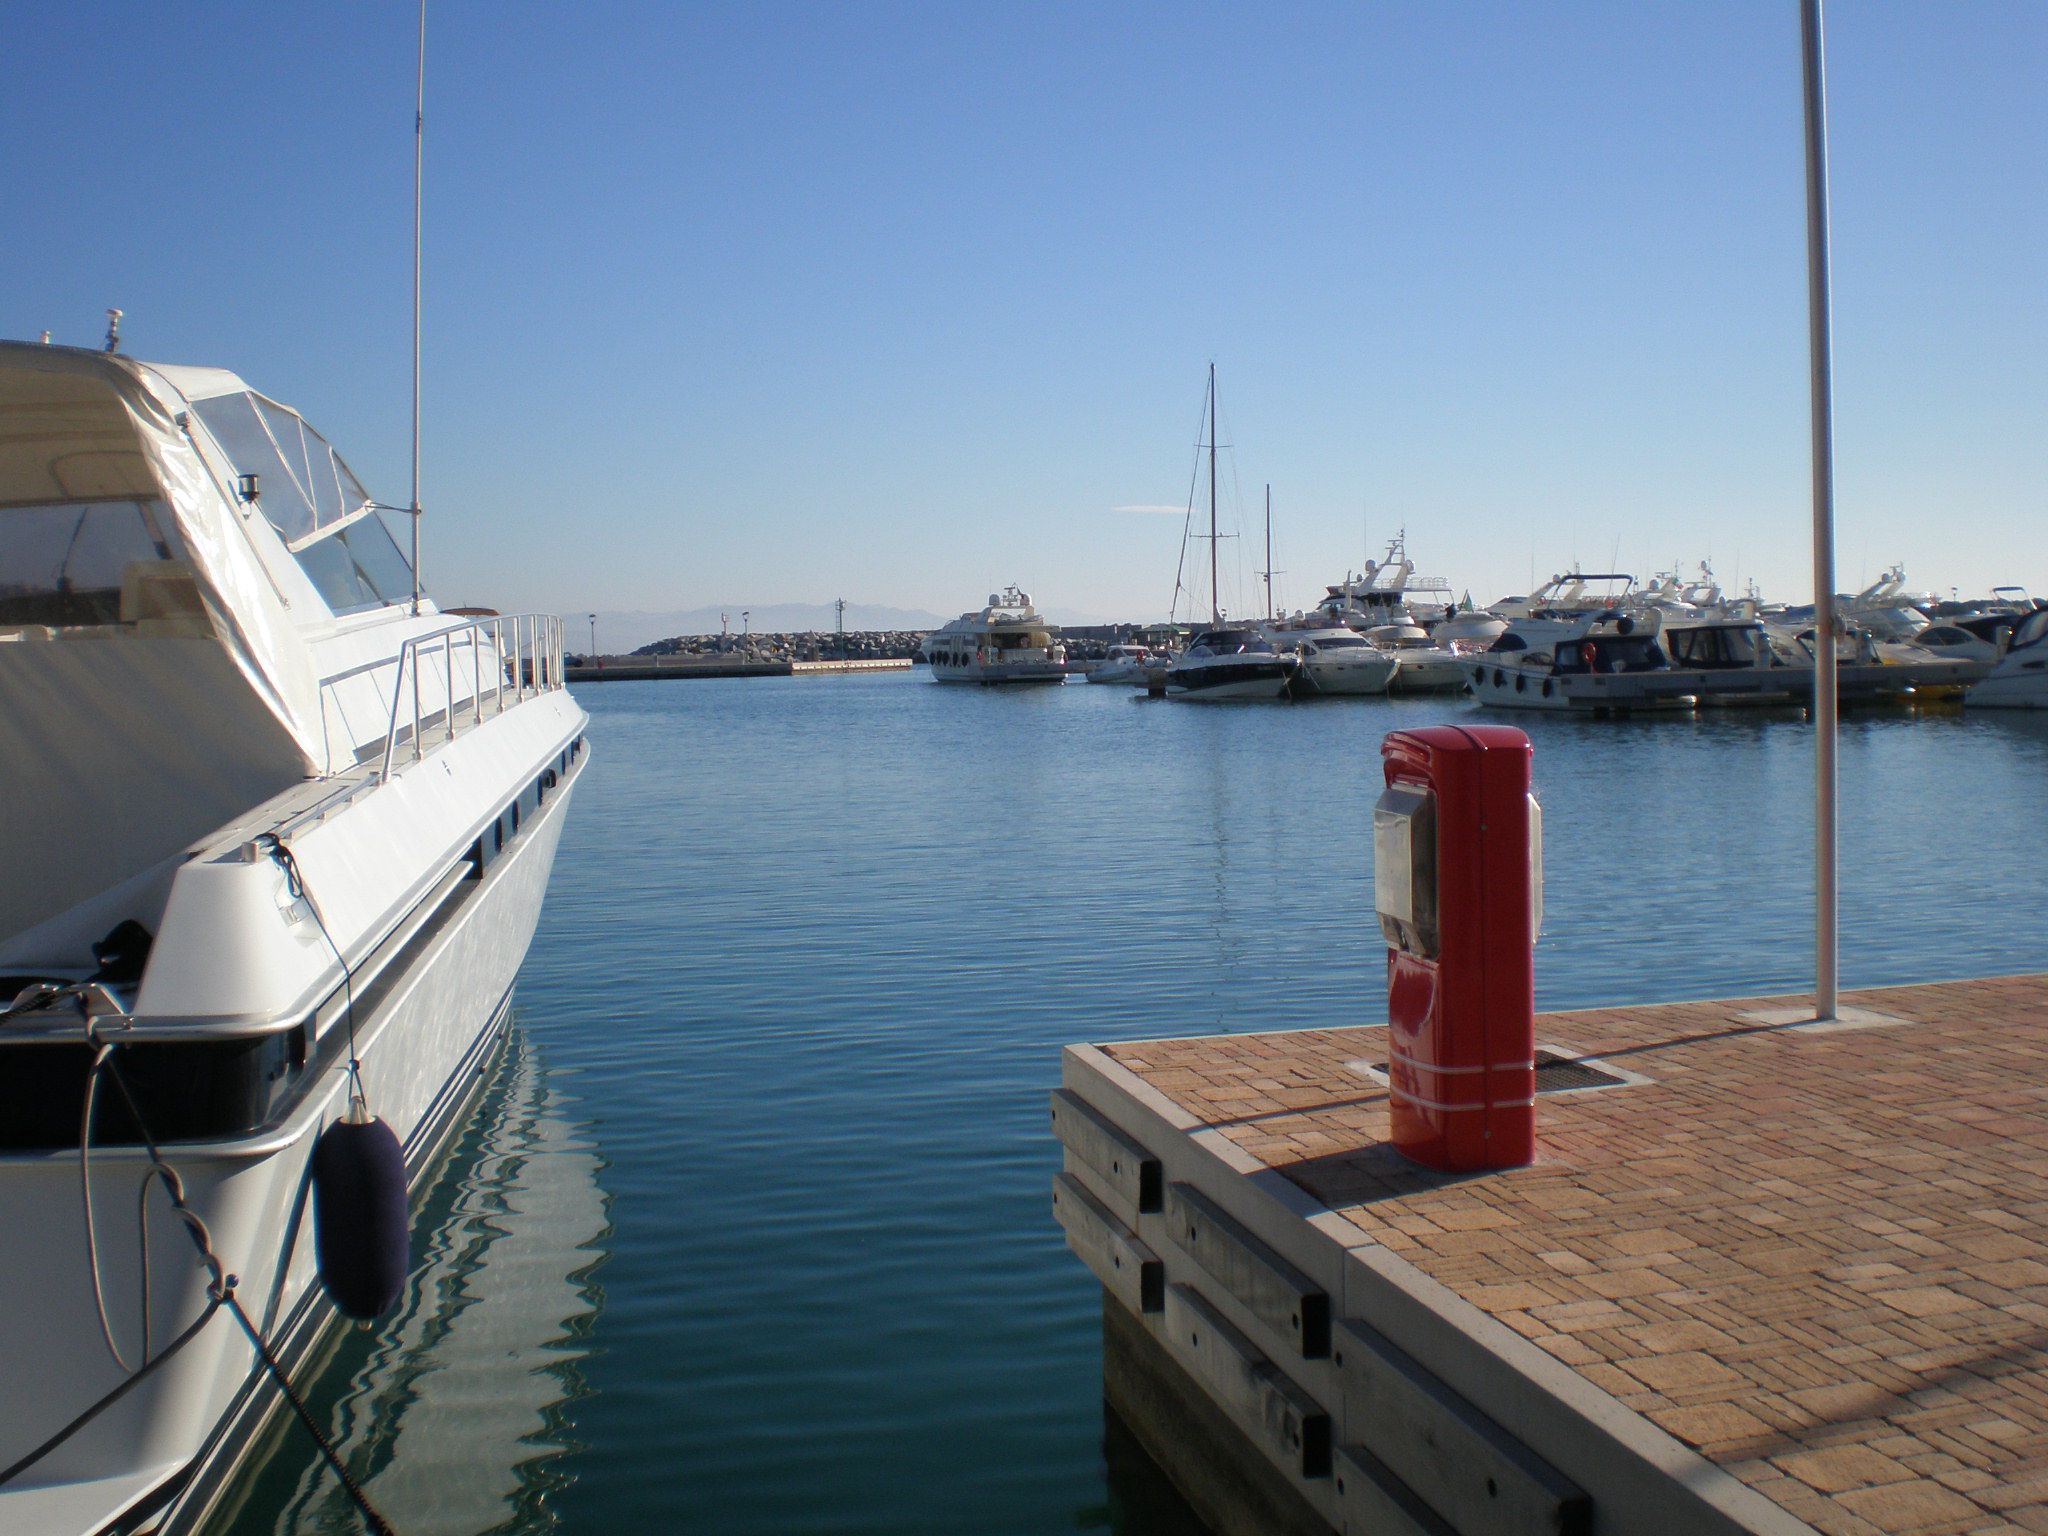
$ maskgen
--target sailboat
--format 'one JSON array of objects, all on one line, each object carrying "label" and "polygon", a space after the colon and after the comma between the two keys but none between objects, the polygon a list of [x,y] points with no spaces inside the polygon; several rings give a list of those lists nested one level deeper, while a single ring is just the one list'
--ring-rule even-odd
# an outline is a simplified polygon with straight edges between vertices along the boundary
[{"label": "sailboat", "polygon": [[1217,409],[1216,369],[1210,364],[1205,407],[1208,440],[1205,446],[1209,486],[1208,531],[1211,614],[1209,626],[1196,634],[1183,652],[1166,670],[1165,686],[1168,699],[1211,701],[1282,698],[1300,665],[1297,656],[1276,652],[1261,628],[1247,624],[1226,625],[1218,588]]}]

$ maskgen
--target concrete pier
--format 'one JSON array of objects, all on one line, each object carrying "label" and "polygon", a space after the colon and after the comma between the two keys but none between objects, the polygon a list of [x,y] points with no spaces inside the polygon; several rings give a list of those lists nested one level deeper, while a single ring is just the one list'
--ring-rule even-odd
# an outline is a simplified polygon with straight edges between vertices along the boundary
[{"label": "concrete pier", "polygon": [[1312,1030],[1069,1047],[1052,1123],[1067,1152],[1053,1211],[1105,1289],[1106,1390],[1111,1406],[1218,1531],[1503,1536],[1537,1532],[1931,1536],[2048,1531],[2048,974],[1863,991],[1824,1026],[1796,996],[1589,1010],[1538,1017],[1540,1160],[1526,1168],[1470,1177],[1427,1173],[1385,1147],[1384,1029]]},{"label": "concrete pier", "polygon": [[901,658],[869,658],[811,661],[750,661],[726,656],[709,659],[628,658],[603,665],[571,665],[564,667],[567,682],[633,681],[701,678],[783,676],[909,670],[914,662]]}]

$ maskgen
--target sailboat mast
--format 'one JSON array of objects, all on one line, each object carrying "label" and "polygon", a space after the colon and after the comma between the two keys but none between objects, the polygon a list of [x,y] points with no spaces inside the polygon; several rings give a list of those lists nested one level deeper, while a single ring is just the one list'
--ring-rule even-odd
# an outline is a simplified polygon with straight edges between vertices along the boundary
[{"label": "sailboat mast", "polygon": [[1269,622],[1274,618],[1271,582],[1272,573],[1271,520],[1271,490],[1269,482],[1265,488],[1265,544],[1266,566],[1264,574],[1266,602],[1266,617]]},{"label": "sailboat mast", "polygon": [[1212,615],[1212,627],[1220,627],[1223,621],[1220,606],[1220,593],[1218,587],[1218,551],[1216,455],[1217,423],[1215,366],[1212,362],[1209,372],[1210,435],[1209,452],[1210,522]]}]

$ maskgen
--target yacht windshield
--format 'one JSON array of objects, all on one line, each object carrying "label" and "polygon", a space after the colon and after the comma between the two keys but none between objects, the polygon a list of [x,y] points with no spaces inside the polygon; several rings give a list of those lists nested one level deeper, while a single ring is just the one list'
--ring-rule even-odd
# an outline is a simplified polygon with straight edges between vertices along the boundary
[{"label": "yacht windshield", "polygon": [[2033,613],[2021,621],[2014,633],[2010,648],[2015,650],[2041,642],[2048,633],[2048,608]]},{"label": "yacht windshield", "polygon": [[413,570],[379,513],[372,512],[296,550],[295,557],[333,613],[340,615],[411,600]]},{"label": "yacht windshield", "polygon": [[1681,628],[1668,631],[1665,637],[1671,659],[1675,666],[1699,669],[1724,669],[1748,667],[1758,663],[1757,641],[1761,632],[1745,627],[1704,627],[1692,629]]},{"label": "yacht windshield", "polygon": [[1272,648],[1263,638],[1250,631],[1212,631],[1199,636],[1194,643],[1194,649],[1204,654],[1224,655],[1251,652],[1269,652]]},{"label": "yacht windshield", "polygon": [[1368,642],[1362,637],[1354,635],[1333,635],[1319,638],[1314,642],[1319,648],[1325,650],[1352,647],[1367,646]]},{"label": "yacht windshield", "polygon": [[213,397],[193,402],[194,410],[240,474],[258,476],[258,505],[289,546],[298,547],[323,529],[338,524],[373,501],[332,447],[296,413],[251,391]]},{"label": "yacht windshield", "polygon": [[138,568],[182,558],[169,508],[157,500],[124,500],[0,507],[0,625],[92,626],[123,622],[123,583]]}]

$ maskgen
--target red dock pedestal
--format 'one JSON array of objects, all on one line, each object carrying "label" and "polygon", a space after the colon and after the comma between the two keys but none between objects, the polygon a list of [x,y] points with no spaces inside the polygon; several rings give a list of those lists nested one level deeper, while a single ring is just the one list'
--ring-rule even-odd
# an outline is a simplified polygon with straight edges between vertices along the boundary
[{"label": "red dock pedestal", "polygon": [[1376,906],[1388,949],[1391,1140],[1396,1149],[1423,1166],[1448,1171],[1476,1171],[1525,1165],[1534,1158],[1534,1060],[1533,947],[1541,910],[1541,821],[1530,790],[1531,743],[1520,729],[1488,725],[1442,725],[1390,733],[1382,744],[1386,789],[1374,811]]}]

